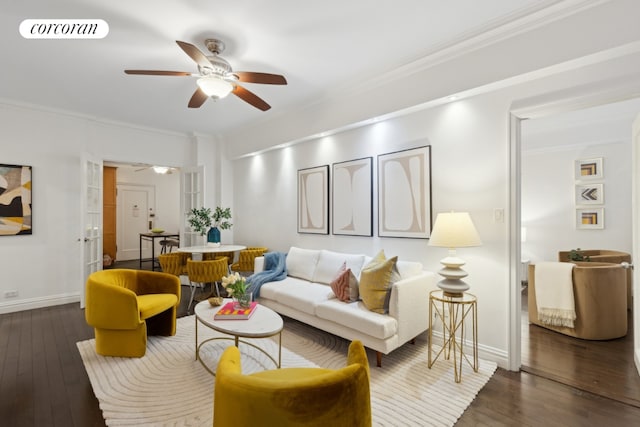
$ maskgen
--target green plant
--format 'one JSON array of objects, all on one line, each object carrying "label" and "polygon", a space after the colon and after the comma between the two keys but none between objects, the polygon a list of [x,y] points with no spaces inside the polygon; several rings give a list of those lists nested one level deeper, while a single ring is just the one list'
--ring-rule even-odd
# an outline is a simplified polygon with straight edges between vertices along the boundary
[{"label": "green plant", "polygon": [[585,261],[589,262],[590,261],[590,257],[589,256],[582,253],[580,248],[576,248],[578,249],[571,249],[568,255],[568,260],[571,261]]},{"label": "green plant", "polygon": [[231,228],[233,224],[227,220],[231,220],[231,212],[230,208],[224,208],[216,207],[212,217],[214,221],[213,226],[225,230]]},{"label": "green plant", "polygon": [[210,208],[206,208],[194,208],[190,211],[188,221],[192,229],[201,235],[205,235],[211,227],[217,227],[224,230],[231,228],[233,224],[227,220],[231,220],[231,212],[230,208],[224,208],[216,207],[215,211],[212,212]]}]

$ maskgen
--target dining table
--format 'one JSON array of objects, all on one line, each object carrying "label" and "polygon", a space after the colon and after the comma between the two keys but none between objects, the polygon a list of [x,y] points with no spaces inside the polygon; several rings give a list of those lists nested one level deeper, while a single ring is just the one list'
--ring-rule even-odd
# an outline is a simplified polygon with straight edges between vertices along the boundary
[{"label": "dining table", "polygon": [[246,249],[246,246],[242,245],[232,244],[223,244],[215,246],[206,244],[208,245],[191,246],[185,247],[178,247],[176,250],[180,252],[186,252],[191,253],[194,260],[202,259],[202,254],[207,253],[233,252],[237,252]]}]

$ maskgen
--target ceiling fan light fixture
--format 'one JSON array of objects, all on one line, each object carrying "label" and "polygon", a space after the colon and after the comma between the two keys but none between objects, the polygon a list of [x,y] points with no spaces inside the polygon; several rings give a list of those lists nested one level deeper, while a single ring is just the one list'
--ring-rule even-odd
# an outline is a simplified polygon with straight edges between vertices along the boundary
[{"label": "ceiling fan light fixture", "polygon": [[160,174],[164,174],[168,173],[169,169],[169,167],[161,166],[154,166],[152,167],[154,171],[154,172]]},{"label": "ceiling fan light fixture", "polygon": [[217,99],[223,98],[227,96],[233,89],[233,85],[229,82],[225,80],[215,76],[209,76],[205,77],[202,77],[197,80],[197,84],[200,89],[208,96]]}]

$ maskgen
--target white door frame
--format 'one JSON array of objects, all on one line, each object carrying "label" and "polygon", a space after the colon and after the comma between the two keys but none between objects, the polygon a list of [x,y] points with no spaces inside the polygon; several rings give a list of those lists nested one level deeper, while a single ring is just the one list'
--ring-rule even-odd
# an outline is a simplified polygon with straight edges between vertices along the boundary
[{"label": "white door frame", "polygon": [[638,291],[640,288],[640,265],[637,264],[637,254],[640,254],[640,227],[638,222],[640,218],[640,118],[640,113],[634,121],[632,129],[632,231],[632,245],[633,249],[632,262],[635,267],[633,271],[633,287],[632,291],[633,299],[633,303],[632,307],[633,313],[634,345],[634,362],[638,373],[640,376],[640,316],[636,315],[640,309],[640,295]]}]

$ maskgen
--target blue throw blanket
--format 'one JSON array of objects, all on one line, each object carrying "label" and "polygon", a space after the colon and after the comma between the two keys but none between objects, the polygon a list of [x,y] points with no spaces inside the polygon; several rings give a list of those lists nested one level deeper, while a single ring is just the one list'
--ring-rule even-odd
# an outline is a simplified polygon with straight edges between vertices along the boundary
[{"label": "blue throw blanket", "polygon": [[249,285],[249,290],[251,290],[254,298],[258,298],[260,295],[260,288],[265,283],[275,281],[279,281],[285,279],[287,275],[286,266],[286,253],[278,252],[269,252],[264,254],[264,258],[265,258],[263,271],[253,274],[247,278],[247,282]]}]

